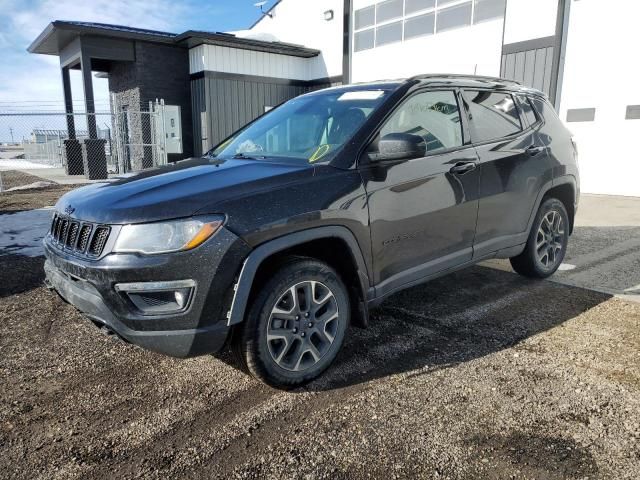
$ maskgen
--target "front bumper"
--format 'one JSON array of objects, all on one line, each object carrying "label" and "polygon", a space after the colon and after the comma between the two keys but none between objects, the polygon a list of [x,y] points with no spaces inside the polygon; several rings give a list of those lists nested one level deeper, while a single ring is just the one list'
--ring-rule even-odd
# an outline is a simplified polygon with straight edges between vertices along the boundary
[{"label": "front bumper", "polygon": [[[59,293],[62,298],[77,308],[94,322],[105,327],[127,341],[157,352],[176,357],[188,357],[217,352],[224,346],[230,329],[227,325],[226,313],[230,305],[232,286],[244,258],[248,253],[249,247],[235,235],[223,228],[212,238],[199,247],[191,251],[149,256],[134,254],[109,254],[96,261],[78,258],[53,245],[48,236],[44,241],[46,258],[45,267],[47,283]],[[171,281],[193,279],[196,284],[195,292],[187,309],[183,312],[159,315],[148,315],[139,311],[123,293],[116,291],[115,285],[120,283]]]}]

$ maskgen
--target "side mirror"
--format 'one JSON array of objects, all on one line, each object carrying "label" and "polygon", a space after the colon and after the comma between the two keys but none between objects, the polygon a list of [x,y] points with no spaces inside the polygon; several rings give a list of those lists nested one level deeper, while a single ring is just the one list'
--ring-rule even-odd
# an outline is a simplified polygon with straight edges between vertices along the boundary
[{"label": "side mirror", "polygon": [[390,133],[381,138],[378,142],[378,150],[369,153],[369,159],[376,162],[381,161],[408,159],[424,157],[426,153],[426,144],[424,139],[417,135],[406,133]]}]

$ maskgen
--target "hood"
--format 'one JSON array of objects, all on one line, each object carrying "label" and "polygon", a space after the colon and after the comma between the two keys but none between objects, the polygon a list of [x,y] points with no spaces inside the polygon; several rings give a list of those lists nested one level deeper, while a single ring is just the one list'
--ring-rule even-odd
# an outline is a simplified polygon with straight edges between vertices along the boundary
[{"label": "hood", "polygon": [[241,197],[313,175],[313,168],[306,164],[239,159],[230,160],[199,158],[182,161],[173,165],[152,169],[132,176],[122,177],[113,181],[89,185],[72,191],[63,196],[56,204],[56,211],[71,213],[72,217],[91,222],[115,224],[149,222],[190,216],[196,213],[226,213],[215,211],[216,204],[235,197]]}]

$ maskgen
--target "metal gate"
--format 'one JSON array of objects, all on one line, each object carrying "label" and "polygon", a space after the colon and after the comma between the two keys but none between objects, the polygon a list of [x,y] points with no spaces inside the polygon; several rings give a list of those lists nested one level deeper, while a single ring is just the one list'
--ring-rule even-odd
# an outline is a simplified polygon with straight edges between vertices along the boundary
[{"label": "metal gate", "polygon": [[113,97],[112,102],[114,109],[113,117],[115,146],[119,172],[126,172],[137,171],[167,164],[167,156],[165,123],[164,119],[165,115],[164,100],[158,100],[149,103],[149,109],[145,111],[141,109],[132,110],[128,105],[118,105]]}]

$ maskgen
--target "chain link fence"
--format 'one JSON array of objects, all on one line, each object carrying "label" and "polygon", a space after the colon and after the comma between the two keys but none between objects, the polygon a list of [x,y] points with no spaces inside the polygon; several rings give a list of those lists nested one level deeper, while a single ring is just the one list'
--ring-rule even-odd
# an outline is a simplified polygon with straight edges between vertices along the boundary
[{"label": "chain link fence", "polygon": [[[5,192],[31,184],[34,176],[51,177],[54,172],[58,178],[69,176],[90,179],[106,179],[110,175],[139,171],[167,163],[164,115],[164,101],[149,102],[149,108],[132,110],[124,108],[117,112],[98,112],[94,113],[78,112],[71,113],[49,112],[0,112],[0,192]],[[21,173],[25,180],[20,182]],[[4,138],[10,133],[11,138]]]}]

